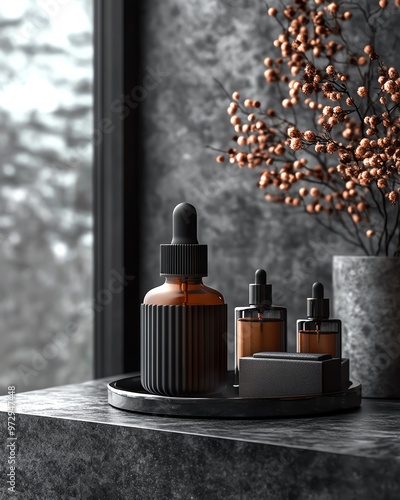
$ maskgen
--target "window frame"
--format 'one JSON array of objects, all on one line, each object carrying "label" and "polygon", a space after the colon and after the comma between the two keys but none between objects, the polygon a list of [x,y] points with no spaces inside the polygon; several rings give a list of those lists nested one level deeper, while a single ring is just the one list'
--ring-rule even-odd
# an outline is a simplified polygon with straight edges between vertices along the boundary
[{"label": "window frame", "polygon": [[140,109],[134,109],[125,117],[115,111],[118,103],[123,103],[124,97],[140,81],[141,69],[141,38],[140,33],[142,2],[125,0],[95,0],[94,5],[94,167],[93,176],[94,200],[94,376],[98,378],[140,370],[140,355],[139,322],[140,286],[139,282],[140,256],[141,156],[141,128]]}]

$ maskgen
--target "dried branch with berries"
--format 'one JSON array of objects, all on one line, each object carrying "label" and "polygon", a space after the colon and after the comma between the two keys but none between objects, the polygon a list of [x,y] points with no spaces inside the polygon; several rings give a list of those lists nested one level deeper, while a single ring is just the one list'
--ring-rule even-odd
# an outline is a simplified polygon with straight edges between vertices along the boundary
[{"label": "dried branch with berries", "polygon": [[[400,80],[398,70],[385,61],[384,55],[378,52],[379,35],[389,36],[382,26],[385,14],[396,15],[400,0],[382,0],[351,2],[345,1],[327,2],[323,0],[294,0],[285,4],[279,0],[277,7],[268,7],[268,14],[276,19],[282,30],[273,44],[280,53],[275,57],[266,57],[264,61],[266,69],[264,73],[267,85],[277,86],[282,105],[273,109],[263,109],[259,101],[248,98],[242,100],[238,92],[234,92],[227,111],[235,131],[235,146],[216,157],[219,164],[227,160],[234,166],[262,169],[257,186],[265,191],[266,201],[294,206],[315,217],[317,223],[338,234],[346,241],[360,248],[368,255],[400,255],[400,137]],[[369,40],[358,51],[352,42],[353,23],[359,23]]]}]

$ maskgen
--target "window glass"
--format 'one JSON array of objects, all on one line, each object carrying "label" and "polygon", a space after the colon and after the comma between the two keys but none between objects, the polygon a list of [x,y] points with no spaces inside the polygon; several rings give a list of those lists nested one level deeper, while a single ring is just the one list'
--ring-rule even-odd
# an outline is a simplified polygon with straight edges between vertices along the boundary
[{"label": "window glass", "polygon": [[0,229],[0,389],[3,394],[11,383],[20,391],[82,381],[92,378],[92,220],[92,191],[93,23],[92,2],[88,0],[0,0]]}]

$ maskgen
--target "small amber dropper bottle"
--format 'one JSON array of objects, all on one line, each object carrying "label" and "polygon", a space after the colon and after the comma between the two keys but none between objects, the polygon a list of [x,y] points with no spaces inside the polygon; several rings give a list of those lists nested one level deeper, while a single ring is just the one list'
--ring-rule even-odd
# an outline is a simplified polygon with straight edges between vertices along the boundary
[{"label": "small amber dropper bottle", "polygon": [[287,311],[285,307],[272,305],[272,285],[267,283],[267,276],[266,271],[262,269],[258,269],[255,273],[255,282],[249,285],[249,307],[235,307],[235,387],[239,382],[239,362],[241,357],[247,357],[259,352],[285,352],[287,349]]},{"label": "small amber dropper bottle", "polygon": [[312,287],[312,297],[307,299],[307,319],[301,319],[297,320],[297,352],[302,353],[311,353],[330,354],[334,358],[341,358],[341,321],[337,319],[329,319],[330,314],[329,299],[324,296],[324,289],[323,284],[319,282],[315,282]]},{"label": "small amber dropper bottle", "polygon": [[146,390],[152,393],[173,396],[200,396],[210,394],[222,389],[226,383],[227,369],[227,307],[221,293],[203,284],[202,278],[207,275],[207,245],[199,245],[197,238],[197,211],[190,203],[181,203],[173,211],[173,236],[171,244],[161,245],[160,253],[161,267],[161,275],[165,277],[165,283],[151,290],[147,293],[141,306],[141,383]]}]

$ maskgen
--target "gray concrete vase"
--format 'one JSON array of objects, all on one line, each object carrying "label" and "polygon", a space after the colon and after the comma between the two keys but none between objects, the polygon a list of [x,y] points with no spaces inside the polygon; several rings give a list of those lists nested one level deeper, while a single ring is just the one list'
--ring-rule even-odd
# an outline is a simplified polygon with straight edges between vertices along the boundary
[{"label": "gray concrete vase", "polygon": [[343,357],[350,357],[351,377],[362,382],[363,397],[380,398],[400,398],[400,258],[382,257],[334,256],[333,264],[334,315],[343,321],[342,342]]}]

